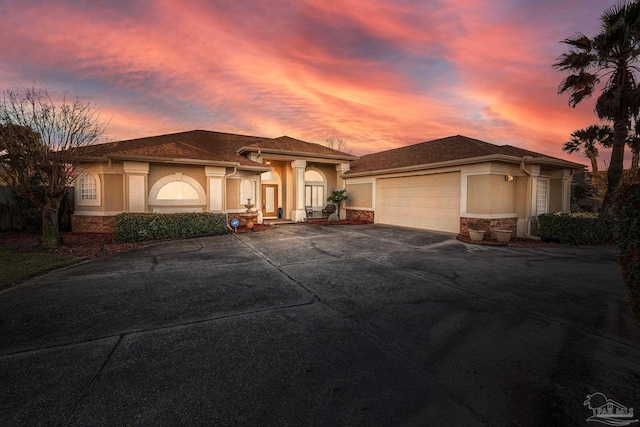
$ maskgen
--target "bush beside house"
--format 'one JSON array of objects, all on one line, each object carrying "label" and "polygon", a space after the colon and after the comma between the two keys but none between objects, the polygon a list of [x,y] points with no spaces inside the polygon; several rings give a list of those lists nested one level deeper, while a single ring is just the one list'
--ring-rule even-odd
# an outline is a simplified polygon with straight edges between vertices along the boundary
[{"label": "bush beside house", "polygon": [[583,245],[606,243],[613,241],[613,230],[614,218],[610,215],[601,215],[594,213],[573,213],[569,214],[557,213],[546,213],[538,216],[539,228],[539,235],[543,240],[559,242],[564,244]]},{"label": "bush beside house", "polygon": [[615,238],[620,251],[618,261],[622,269],[622,276],[629,290],[628,299],[629,305],[637,320],[640,322],[640,218],[637,213],[640,212],[640,182],[623,184],[619,189],[614,206],[614,211],[616,218],[615,229],[614,227]]},{"label": "bush beside house", "polygon": [[222,213],[187,213],[165,214],[124,213],[116,215],[115,224],[117,240],[124,242],[130,242],[159,239],[184,238],[200,235],[216,235],[228,233],[229,229],[227,225],[227,215]]}]

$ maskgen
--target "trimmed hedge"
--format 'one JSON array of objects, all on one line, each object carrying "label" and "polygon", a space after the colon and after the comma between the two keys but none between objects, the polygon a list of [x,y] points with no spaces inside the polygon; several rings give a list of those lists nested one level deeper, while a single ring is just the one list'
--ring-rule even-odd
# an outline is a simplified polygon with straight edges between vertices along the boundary
[{"label": "trimmed hedge", "polygon": [[640,182],[624,184],[619,188],[613,208],[616,219],[614,231],[617,244],[620,251],[618,261],[622,269],[622,276],[629,290],[627,301],[638,322],[640,322],[640,204]]},{"label": "trimmed hedge", "polygon": [[573,213],[569,214],[559,213],[546,213],[538,216],[540,237],[544,240],[574,245],[586,245],[613,242],[613,235],[614,217],[610,215],[601,215],[594,213]]},{"label": "trimmed hedge", "polygon": [[185,238],[197,235],[212,235],[225,234],[229,232],[227,224],[227,215],[220,213],[187,213],[165,214],[124,213],[116,215],[116,238],[122,242],[130,242],[160,239]]}]

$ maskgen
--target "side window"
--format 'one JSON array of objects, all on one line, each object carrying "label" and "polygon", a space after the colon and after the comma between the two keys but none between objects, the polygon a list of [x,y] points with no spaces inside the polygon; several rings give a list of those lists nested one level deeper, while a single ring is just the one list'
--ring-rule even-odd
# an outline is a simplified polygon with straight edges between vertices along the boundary
[{"label": "side window", "polygon": [[538,178],[537,182],[536,195],[536,213],[539,215],[548,212],[549,202],[549,179],[544,179]]}]

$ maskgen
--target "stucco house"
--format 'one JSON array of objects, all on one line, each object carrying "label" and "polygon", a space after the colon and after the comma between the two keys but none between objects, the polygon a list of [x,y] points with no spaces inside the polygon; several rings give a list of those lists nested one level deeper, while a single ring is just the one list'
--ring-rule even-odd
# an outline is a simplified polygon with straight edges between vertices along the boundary
[{"label": "stucco house", "polygon": [[174,213],[179,212],[226,212],[231,217],[246,210],[244,206],[249,198],[259,210],[258,222],[278,217],[279,209],[283,218],[298,222],[307,220],[307,207],[318,212],[326,205],[326,194],[331,188],[344,188],[342,174],[357,157],[316,144],[309,143],[285,136],[272,139],[199,130],[102,144],[82,148],[80,163],[73,167],[76,172],[75,211],[72,220],[72,229],[76,231],[113,231],[115,215],[124,212]]},{"label": "stucco house", "polygon": [[377,223],[398,225],[458,233],[467,233],[469,225],[486,230],[509,229],[523,238],[531,233],[531,220],[541,213],[552,212],[570,212],[571,178],[575,170],[584,170],[582,165],[507,145],[500,146],[462,136],[454,136],[363,156],[350,164],[350,170],[344,174],[348,196],[347,214],[372,219]]},{"label": "stucco house", "polygon": [[258,222],[279,217],[297,222],[306,221],[308,213],[322,211],[329,190],[346,188],[349,199],[341,213],[343,217],[365,219],[372,222],[458,233],[466,232],[471,220],[492,228],[510,229],[525,237],[530,231],[530,219],[543,212],[569,211],[571,175],[583,165],[506,145],[500,146],[461,136],[455,136],[359,157],[289,137],[267,138],[195,130],[186,132],[109,143],[83,148],[80,163],[76,165],[76,204],[72,222],[73,231],[112,231],[116,214],[124,212],[224,212],[233,217],[244,211],[249,197],[259,210]]}]

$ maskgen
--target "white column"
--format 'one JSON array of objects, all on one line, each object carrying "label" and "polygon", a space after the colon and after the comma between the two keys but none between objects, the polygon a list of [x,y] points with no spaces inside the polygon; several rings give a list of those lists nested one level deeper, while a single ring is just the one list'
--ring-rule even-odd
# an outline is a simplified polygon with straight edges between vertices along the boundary
[{"label": "white column", "polygon": [[537,183],[540,172],[540,165],[531,165],[530,177],[531,189],[529,204],[528,218],[536,217],[537,213]]},{"label": "white column", "polygon": [[[336,189],[340,190],[345,188],[346,184],[344,179],[343,174],[350,170],[350,163],[342,163],[336,166],[337,176],[337,185]],[[346,219],[346,210],[345,205],[346,204],[342,203],[340,211],[340,219]]]},{"label": "white column", "polygon": [[127,194],[126,199],[126,212],[139,212],[143,213],[147,211],[147,194],[147,178],[149,171],[149,163],[145,162],[137,162],[125,161],[123,166],[125,174],[125,178]]},{"label": "white column", "polygon": [[569,213],[571,208],[571,171],[565,168],[562,181],[562,213]]},{"label": "white column", "polygon": [[207,178],[207,187],[209,210],[211,212],[219,212],[223,211],[224,179],[226,172],[226,167],[221,167],[205,166],[205,174]]},{"label": "white column", "polygon": [[298,222],[302,222],[306,220],[305,201],[305,187],[304,174],[306,166],[306,160],[295,160],[291,162],[293,173],[294,201],[291,217],[292,221]]}]

